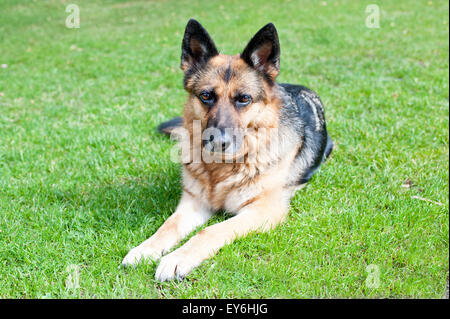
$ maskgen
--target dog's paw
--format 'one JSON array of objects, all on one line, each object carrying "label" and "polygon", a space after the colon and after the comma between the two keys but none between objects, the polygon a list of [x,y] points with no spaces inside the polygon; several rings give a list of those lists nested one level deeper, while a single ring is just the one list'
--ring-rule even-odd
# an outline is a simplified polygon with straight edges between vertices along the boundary
[{"label": "dog's paw", "polygon": [[171,280],[175,279],[180,280],[184,279],[199,263],[193,261],[193,259],[186,256],[176,251],[167,255],[162,258],[159,265],[156,270],[155,279],[162,282]]},{"label": "dog's paw", "polygon": [[143,247],[139,246],[130,250],[123,260],[121,264],[122,267],[133,266],[135,266],[141,262],[147,260],[156,260],[160,258],[162,254],[158,252],[149,247]]}]

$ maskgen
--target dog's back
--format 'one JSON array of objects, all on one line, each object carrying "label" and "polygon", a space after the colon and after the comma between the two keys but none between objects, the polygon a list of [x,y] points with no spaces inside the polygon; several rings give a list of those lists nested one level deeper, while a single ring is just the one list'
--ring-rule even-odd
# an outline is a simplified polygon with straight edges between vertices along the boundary
[{"label": "dog's back", "polygon": [[330,154],[333,147],[333,143],[327,132],[323,105],[316,93],[305,87],[300,85],[286,84],[280,84],[279,87],[284,104],[280,111],[280,124],[287,127],[294,132],[299,139],[301,144],[298,152],[291,166],[289,177],[286,183],[287,186],[296,186],[309,182],[315,171]]}]

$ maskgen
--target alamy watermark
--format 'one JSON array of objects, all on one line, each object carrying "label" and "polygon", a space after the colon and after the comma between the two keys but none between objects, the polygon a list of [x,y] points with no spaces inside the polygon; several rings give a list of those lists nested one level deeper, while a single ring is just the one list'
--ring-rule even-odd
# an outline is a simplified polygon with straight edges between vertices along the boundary
[{"label": "alamy watermark", "polygon": [[366,6],[365,12],[367,15],[365,22],[366,27],[369,28],[380,28],[380,9],[378,5],[376,4],[370,4]]},{"label": "alamy watermark", "polygon": [[65,20],[65,24],[67,28],[80,28],[80,10],[77,4],[70,4],[66,6],[65,12],[69,14]]},{"label": "alamy watermark", "polygon": [[67,289],[73,289],[80,288],[79,282],[80,276],[80,266],[74,264],[70,264],[66,269],[66,273],[67,271],[68,275],[65,282],[65,285]]},{"label": "alamy watermark", "polygon": [[365,283],[366,287],[373,289],[379,288],[380,284],[380,271],[378,266],[374,264],[371,264],[366,267],[366,271],[368,274]]}]

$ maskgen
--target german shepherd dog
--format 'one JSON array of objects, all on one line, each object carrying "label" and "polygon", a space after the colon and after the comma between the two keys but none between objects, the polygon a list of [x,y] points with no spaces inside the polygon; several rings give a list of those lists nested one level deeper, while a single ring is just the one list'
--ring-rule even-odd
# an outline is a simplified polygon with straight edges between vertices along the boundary
[{"label": "german shepherd dog", "polygon": [[[168,134],[182,128],[188,136],[180,142],[188,151],[188,155],[182,166],[183,192],[176,210],[158,230],[154,235],[130,251],[123,260],[122,266],[135,265],[145,259],[160,260],[155,276],[158,281],[182,279],[205,260],[212,256],[223,246],[253,231],[266,231],[273,228],[287,217],[290,200],[296,190],[309,181],[316,170],[332,151],[333,144],[327,133],[323,106],[317,94],[303,86],[275,83],[280,67],[280,48],[276,27],[270,22],[256,33],[241,54],[231,56],[220,54],[210,36],[200,23],[191,18],[186,27],[182,44],[181,67],[184,72],[184,87],[188,94],[183,116],[161,124],[158,130]],[[206,222],[220,209],[235,215],[220,223],[204,228],[179,248],[162,257],[192,231]],[[194,152],[203,156],[195,161]],[[208,160],[202,154],[209,154]],[[215,134],[205,134],[209,130]],[[276,146],[274,151],[269,145]]]}]

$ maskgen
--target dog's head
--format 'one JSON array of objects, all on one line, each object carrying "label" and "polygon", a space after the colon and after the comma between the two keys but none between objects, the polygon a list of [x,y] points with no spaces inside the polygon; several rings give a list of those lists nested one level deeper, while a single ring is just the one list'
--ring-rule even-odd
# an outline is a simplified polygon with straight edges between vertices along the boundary
[{"label": "dog's head", "polygon": [[278,118],[276,114],[278,106],[274,101],[275,97],[272,91],[276,78],[279,73],[280,53],[278,36],[274,25],[270,23],[257,32],[240,54],[232,56],[220,54],[208,33],[197,21],[191,19],[187,24],[182,44],[181,67],[185,74],[184,79],[184,86],[189,95],[184,114],[185,125],[190,126],[187,122],[200,121],[203,134],[203,147],[209,151],[227,154],[241,154],[246,152],[239,140],[239,136],[247,129],[271,128],[276,127]]}]

